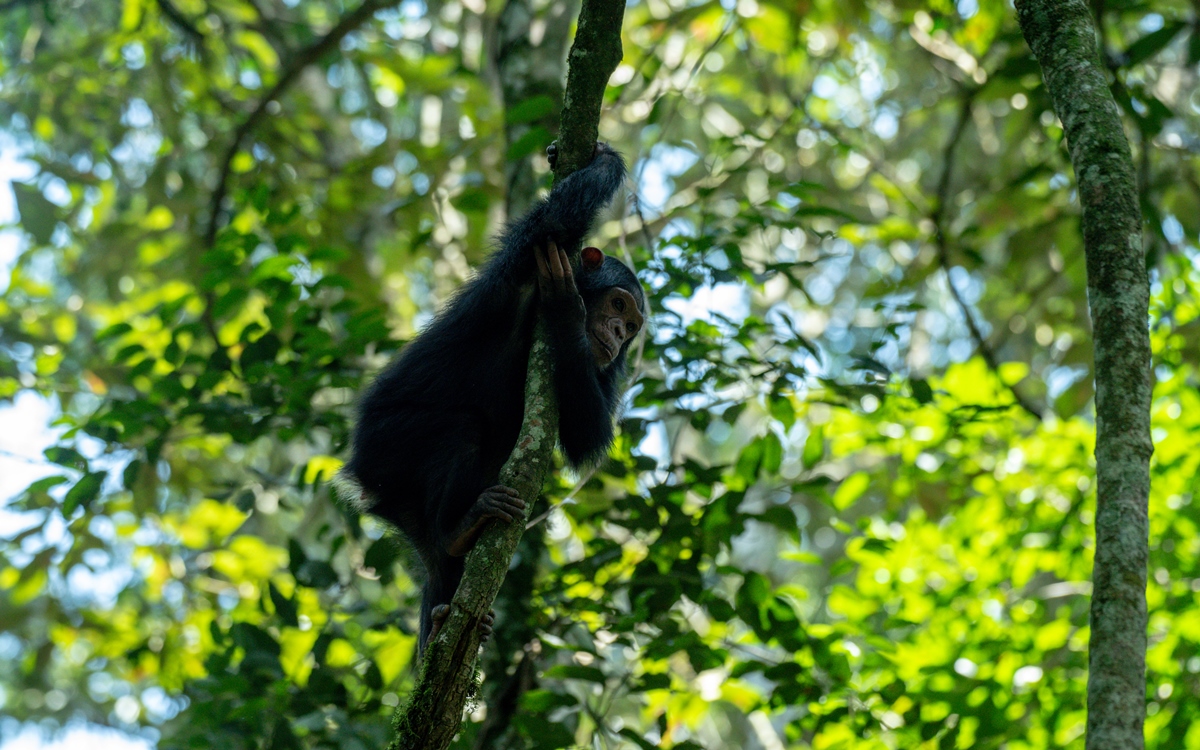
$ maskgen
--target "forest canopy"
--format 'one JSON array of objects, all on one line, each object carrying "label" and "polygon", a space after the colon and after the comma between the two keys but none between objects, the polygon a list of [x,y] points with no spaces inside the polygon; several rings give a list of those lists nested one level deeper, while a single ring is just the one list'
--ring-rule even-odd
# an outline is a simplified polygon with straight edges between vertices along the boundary
[{"label": "forest canopy", "polygon": [[[627,159],[631,178],[590,241],[634,268],[648,295],[647,332],[630,355],[631,383],[610,457],[586,472],[563,469],[548,479],[497,603],[496,632],[480,658],[481,690],[454,748],[1083,748],[1096,494],[1093,347],[1077,184],[1059,120],[1012,7],[997,0],[922,3],[747,0],[629,0],[623,26],[624,58],[609,80],[599,134]],[[0,741],[25,728],[108,724],[161,748],[383,748],[413,683],[419,587],[383,523],[337,502],[330,482],[347,457],[357,395],[488,257],[497,231],[552,185],[544,149],[555,137],[578,4],[564,0],[8,0],[0,14],[0,502]],[[1149,280],[1153,378],[1146,747],[1200,747],[1200,391],[1200,88],[1200,18],[1192,2],[1092,3],[1101,56],[1133,153]]]}]

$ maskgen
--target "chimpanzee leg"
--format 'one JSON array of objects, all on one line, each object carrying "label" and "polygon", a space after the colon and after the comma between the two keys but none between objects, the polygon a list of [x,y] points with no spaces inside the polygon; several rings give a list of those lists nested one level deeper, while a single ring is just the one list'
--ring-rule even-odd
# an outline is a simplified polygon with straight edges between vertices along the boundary
[{"label": "chimpanzee leg", "polygon": [[444,538],[444,549],[447,554],[456,557],[462,556],[472,549],[479,535],[492,518],[507,523],[524,520],[526,504],[516,490],[502,485],[495,485],[485,490],[480,494],[461,519]]}]

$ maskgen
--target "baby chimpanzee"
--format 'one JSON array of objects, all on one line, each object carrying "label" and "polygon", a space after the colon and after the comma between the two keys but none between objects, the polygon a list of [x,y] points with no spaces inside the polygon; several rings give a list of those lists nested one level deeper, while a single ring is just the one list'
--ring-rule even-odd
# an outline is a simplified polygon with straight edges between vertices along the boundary
[{"label": "baby chimpanzee", "polygon": [[500,470],[513,449],[522,422],[527,363],[537,314],[543,314],[549,326],[560,414],[559,439],[568,461],[577,467],[600,459],[612,443],[614,418],[622,393],[626,351],[644,322],[646,300],[632,270],[595,248],[584,248],[578,270],[568,264],[568,252],[579,249],[597,214],[621,186],[626,171],[621,157],[606,144],[597,144],[592,163],[557,183],[549,195],[503,231],[498,251],[435,319],[377,378],[361,400],[352,456],[345,470],[361,487],[363,499],[372,512],[394,524],[413,547],[425,569],[420,641],[422,647],[443,623],[463,572],[463,557],[492,518],[508,523],[524,521],[526,505],[514,490],[497,484]]}]

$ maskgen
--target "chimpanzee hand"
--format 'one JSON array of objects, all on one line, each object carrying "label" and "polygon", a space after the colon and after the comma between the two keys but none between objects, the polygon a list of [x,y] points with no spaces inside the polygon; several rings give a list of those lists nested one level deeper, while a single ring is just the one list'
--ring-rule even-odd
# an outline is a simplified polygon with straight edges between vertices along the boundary
[{"label": "chimpanzee hand", "polygon": [[[431,612],[432,626],[428,640],[435,638],[444,624],[450,613],[450,605],[440,604],[433,608]],[[489,610],[478,623],[478,630],[480,634],[480,645],[485,644],[493,632],[495,620],[495,610]]]},{"label": "chimpanzee hand", "polygon": [[[551,170],[555,169],[557,161],[559,149],[557,141],[553,141],[546,149],[545,151]],[[596,142],[593,151],[593,158],[601,152],[615,153],[611,146],[605,143],[600,142]]]},{"label": "chimpanzee hand", "polygon": [[546,247],[535,247],[534,252],[538,268],[538,287],[542,305],[556,316],[562,316],[582,322],[586,316],[586,309],[582,298],[578,293],[566,252],[556,246],[553,241],[548,241]]},{"label": "chimpanzee hand", "polygon": [[492,518],[508,523],[517,520],[524,520],[526,504],[515,489],[500,485],[496,485],[482,492],[453,533],[446,545],[446,553],[454,557],[462,556],[472,549],[479,534]]}]

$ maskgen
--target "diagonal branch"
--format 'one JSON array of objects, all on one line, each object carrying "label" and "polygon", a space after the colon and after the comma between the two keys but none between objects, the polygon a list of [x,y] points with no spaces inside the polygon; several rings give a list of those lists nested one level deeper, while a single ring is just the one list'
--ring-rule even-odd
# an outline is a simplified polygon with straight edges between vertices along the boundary
[{"label": "diagonal branch", "polygon": [[202,49],[204,42],[204,34],[169,0],[156,0],[163,15],[184,33],[193,43]]},{"label": "diagonal branch", "polygon": [[232,162],[248,135],[259,125],[266,115],[269,103],[279,98],[308,66],[315,63],[338,46],[343,39],[362,25],[378,11],[398,4],[401,0],[365,0],[358,8],[344,16],[327,34],[303,49],[289,62],[272,88],[262,97],[257,105],[235,130],[231,141],[222,158],[218,180],[211,199],[209,221],[204,234],[204,246],[208,248],[213,246],[219,226],[221,215],[221,207],[228,192]]},{"label": "diagonal branch", "polygon": [[[975,96],[980,89],[967,90],[963,96],[955,125],[943,150],[943,166],[936,190],[936,202],[930,216],[935,229],[935,244],[939,263],[946,275],[947,285],[966,323],[968,330],[987,366],[998,375],[999,364],[997,356],[975,321],[971,308],[957,289],[950,275],[951,266],[949,240],[946,233],[947,211],[954,161],[954,153],[970,119]],[[1009,388],[1017,405],[1037,419],[1042,419],[1042,413],[1012,384]]]},{"label": "diagonal branch", "polygon": [[[485,530],[465,559],[463,577],[451,603],[451,611],[436,638],[430,639],[408,705],[397,711],[394,718],[395,736],[390,750],[444,750],[459,731],[466,699],[474,693],[475,664],[480,643],[479,625],[499,591],[524,530],[524,524],[494,524]],[[583,0],[576,37],[571,53],[560,129],[556,179],[560,179],[589,161],[596,139],[604,90],[622,55],[620,34],[626,0]],[[499,482],[516,489],[529,506],[539,493],[546,473],[551,469],[557,433],[558,411],[552,382],[553,364],[544,321],[539,321],[529,360],[523,423],[512,454],[501,470]]]}]

